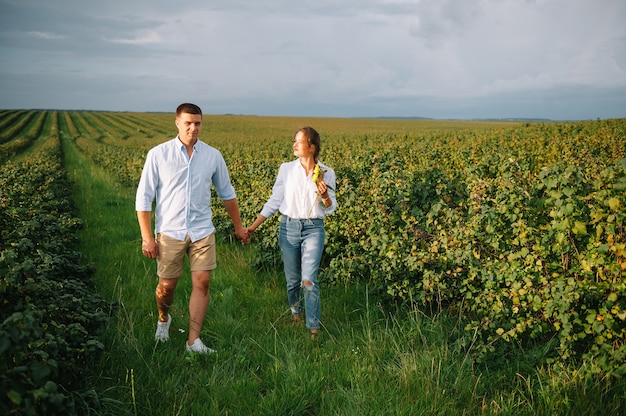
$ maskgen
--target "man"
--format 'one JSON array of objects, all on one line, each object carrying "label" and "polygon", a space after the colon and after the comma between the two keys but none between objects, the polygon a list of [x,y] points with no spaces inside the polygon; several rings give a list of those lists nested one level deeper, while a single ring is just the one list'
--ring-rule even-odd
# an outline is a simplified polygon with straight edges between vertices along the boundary
[{"label": "man", "polygon": [[[197,105],[184,103],[177,108],[175,122],[178,129],[177,137],[151,149],[148,153],[136,194],[136,207],[142,239],[142,250],[144,255],[157,261],[158,284],[156,290],[156,302],[159,315],[155,339],[163,342],[169,340],[169,328],[171,324],[170,308],[173,302],[175,289],[182,273],[185,252],[188,256],[191,272],[192,290],[189,301],[190,323],[186,351],[206,354],[215,352],[201,341],[200,335],[210,297],[209,291],[211,270],[216,268],[215,228],[212,222],[211,197],[211,184],[215,187],[217,194],[222,201],[233,223],[236,235],[245,245],[249,238],[242,224],[235,192],[231,182],[225,161],[218,150],[199,140],[202,124],[202,111]],[[152,204],[155,199],[155,236],[151,229]]]}]

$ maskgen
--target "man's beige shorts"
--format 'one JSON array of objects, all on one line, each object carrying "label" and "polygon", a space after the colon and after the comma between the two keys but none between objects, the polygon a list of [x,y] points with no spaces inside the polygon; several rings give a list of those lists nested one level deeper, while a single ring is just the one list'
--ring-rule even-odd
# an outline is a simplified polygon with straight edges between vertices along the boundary
[{"label": "man's beige shorts", "polygon": [[166,278],[178,278],[182,275],[185,253],[188,257],[191,271],[199,271],[212,270],[216,268],[216,260],[215,237],[214,233],[206,237],[192,243],[188,235],[184,242],[167,236],[161,233],[157,233],[156,239],[158,246],[159,254],[157,258],[157,273],[159,277]]}]

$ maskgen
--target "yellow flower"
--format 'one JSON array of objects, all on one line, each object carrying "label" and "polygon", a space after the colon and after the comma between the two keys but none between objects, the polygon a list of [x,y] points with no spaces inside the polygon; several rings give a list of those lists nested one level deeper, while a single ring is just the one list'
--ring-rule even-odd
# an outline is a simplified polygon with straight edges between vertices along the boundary
[{"label": "yellow flower", "polygon": [[[313,170],[312,178],[312,182],[317,185],[318,181],[323,179],[324,174],[326,171],[321,169],[318,163],[316,163]],[[315,200],[313,203],[314,204],[317,200],[323,208],[326,208],[325,204],[321,198],[321,197],[316,190],[315,196]],[[312,205],[307,216],[309,218],[313,209],[314,205],[313,205]],[[330,185],[325,185],[330,189],[335,190]]]},{"label": "yellow flower", "polygon": [[[312,178],[312,182],[316,184],[317,186],[318,181],[324,179],[324,175],[326,171],[325,169],[320,168],[319,164],[316,163],[313,170]],[[328,188],[334,191],[334,188],[327,184]]]},{"label": "yellow flower", "polygon": [[[315,164],[314,171],[313,169],[312,181],[317,184],[318,179],[320,175],[321,170],[319,166],[319,164]],[[322,176],[323,178],[323,173]]]}]

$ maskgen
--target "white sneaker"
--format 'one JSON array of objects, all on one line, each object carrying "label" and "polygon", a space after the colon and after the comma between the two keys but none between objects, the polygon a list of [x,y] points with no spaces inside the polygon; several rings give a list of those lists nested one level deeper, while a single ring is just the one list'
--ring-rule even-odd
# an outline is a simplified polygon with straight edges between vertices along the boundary
[{"label": "white sneaker", "polygon": [[172,319],[170,315],[168,313],[168,320],[165,322],[158,321],[155,335],[155,339],[156,341],[165,342],[169,340],[169,330],[171,323]]},{"label": "white sneaker", "polygon": [[189,345],[188,342],[185,342],[186,346],[186,350],[189,354],[190,353],[211,354],[216,352],[216,351],[206,346],[200,339],[201,338],[197,338],[192,345]]}]

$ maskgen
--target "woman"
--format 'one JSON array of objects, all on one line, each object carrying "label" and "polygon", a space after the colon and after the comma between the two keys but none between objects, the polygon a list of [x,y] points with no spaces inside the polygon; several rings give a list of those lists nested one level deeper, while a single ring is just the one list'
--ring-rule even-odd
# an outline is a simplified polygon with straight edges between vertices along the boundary
[{"label": "woman", "polygon": [[283,259],[289,305],[295,322],[300,322],[302,313],[301,296],[301,288],[304,288],[304,301],[306,316],[306,326],[311,332],[312,338],[316,338],[320,328],[320,297],[317,277],[325,239],[324,216],[332,213],[337,207],[335,195],[336,177],[334,170],[319,162],[320,142],[319,133],[311,127],[303,127],[295,133],[293,141],[293,153],[299,159],[281,164],[271,195],[253,224],[247,230],[249,237],[268,218],[279,210],[282,215],[280,221],[279,244]]}]

